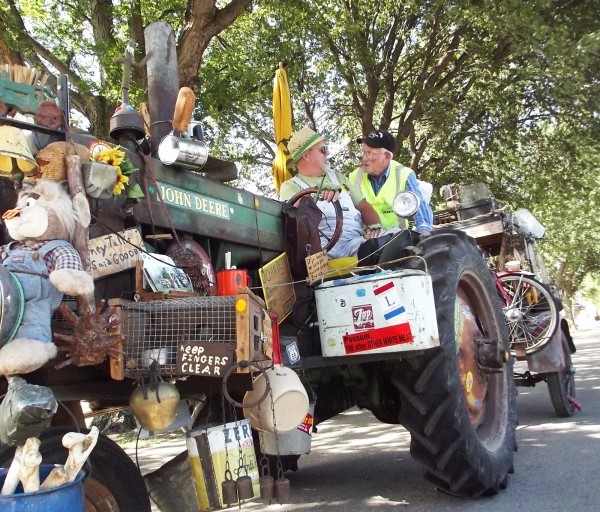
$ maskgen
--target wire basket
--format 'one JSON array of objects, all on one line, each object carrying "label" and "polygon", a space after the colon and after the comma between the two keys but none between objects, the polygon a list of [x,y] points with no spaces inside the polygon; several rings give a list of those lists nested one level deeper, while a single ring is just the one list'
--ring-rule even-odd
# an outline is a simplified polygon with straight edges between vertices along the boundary
[{"label": "wire basket", "polygon": [[176,365],[177,346],[179,342],[197,341],[235,345],[236,337],[236,329],[235,296],[183,298],[142,302],[119,300],[120,315],[123,319],[121,330],[124,340],[125,366],[125,376],[135,378],[148,374],[152,364],[156,361],[156,370],[159,375],[173,375],[177,374]]}]

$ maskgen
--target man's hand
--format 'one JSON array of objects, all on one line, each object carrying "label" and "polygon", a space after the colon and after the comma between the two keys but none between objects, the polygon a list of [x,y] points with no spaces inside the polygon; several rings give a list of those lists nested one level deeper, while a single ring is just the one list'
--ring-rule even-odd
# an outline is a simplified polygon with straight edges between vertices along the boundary
[{"label": "man's hand", "polygon": [[367,229],[367,230],[363,237],[367,240],[374,238],[378,238],[380,234],[380,230],[379,229],[371,230]]},{"label": "man's hand", "polygon": [[419,233],[423,238],[427,237],[431,235],[431,232],[427,230],[423,230],[419,231]]},{"label": "man's hand", "polygon": [[331,203],[332,202],[338,201],[341,192],[338,188],[338,190],[322,190],[320,196],[321,200],[323,200]]},{"label": "man's hand", "polygon": [[376,224],[372,225],[366,226],[365,233],[363,236],[366,240],[379,237],[381,233],[382,225],[380,224]]}]

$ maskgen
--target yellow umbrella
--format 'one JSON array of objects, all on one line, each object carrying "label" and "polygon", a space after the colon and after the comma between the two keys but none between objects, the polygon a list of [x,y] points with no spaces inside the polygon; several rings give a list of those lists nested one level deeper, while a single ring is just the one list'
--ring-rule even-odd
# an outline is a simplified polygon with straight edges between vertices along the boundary
[{"label": "yellow umbrella", "polygon": [[292,111],[290,95],[287,76],[283,63],[279,63],[279,67],[275,74],[273,92],[273,109],[275,141],[277,145],[277,152],[273,162],[273,177],[276,190],[278,194],[280,187],[283,182],[292,177],[287,167],[287,163],[290,158],[290,155],[287,149],[287,142],[291,136],[292,126]]}]

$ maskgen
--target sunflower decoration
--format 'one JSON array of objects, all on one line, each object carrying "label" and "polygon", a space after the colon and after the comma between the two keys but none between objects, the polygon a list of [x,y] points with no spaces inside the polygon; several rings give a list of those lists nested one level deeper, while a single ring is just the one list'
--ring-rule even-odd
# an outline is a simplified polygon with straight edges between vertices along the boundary
[{"label": "sunflower decoration", "polygon": [[138,169],[133,165],[131,161],[127,159],[124,151],[118,146],[98,152],[92,157],[95,161],[104,163],[113,166],[117,172],[117,179],[113,189],[113,195],[120,195],[124,190],[127,197],[131,199],[138,199],[144,197],[144,193],[138,183],[133,182],[129,179]]}]

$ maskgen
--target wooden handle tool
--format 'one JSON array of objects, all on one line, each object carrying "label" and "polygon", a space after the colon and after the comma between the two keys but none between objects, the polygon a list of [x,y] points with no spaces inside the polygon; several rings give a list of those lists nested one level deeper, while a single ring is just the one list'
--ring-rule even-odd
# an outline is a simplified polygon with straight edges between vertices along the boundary
[{"label": "wooden handle tool", "polygon": [[195,105],[195,93],[188,87],[182,87],[179,91],[174,111],[173,120],[173,129],[180,133],[185,132],[190,121]]}]

